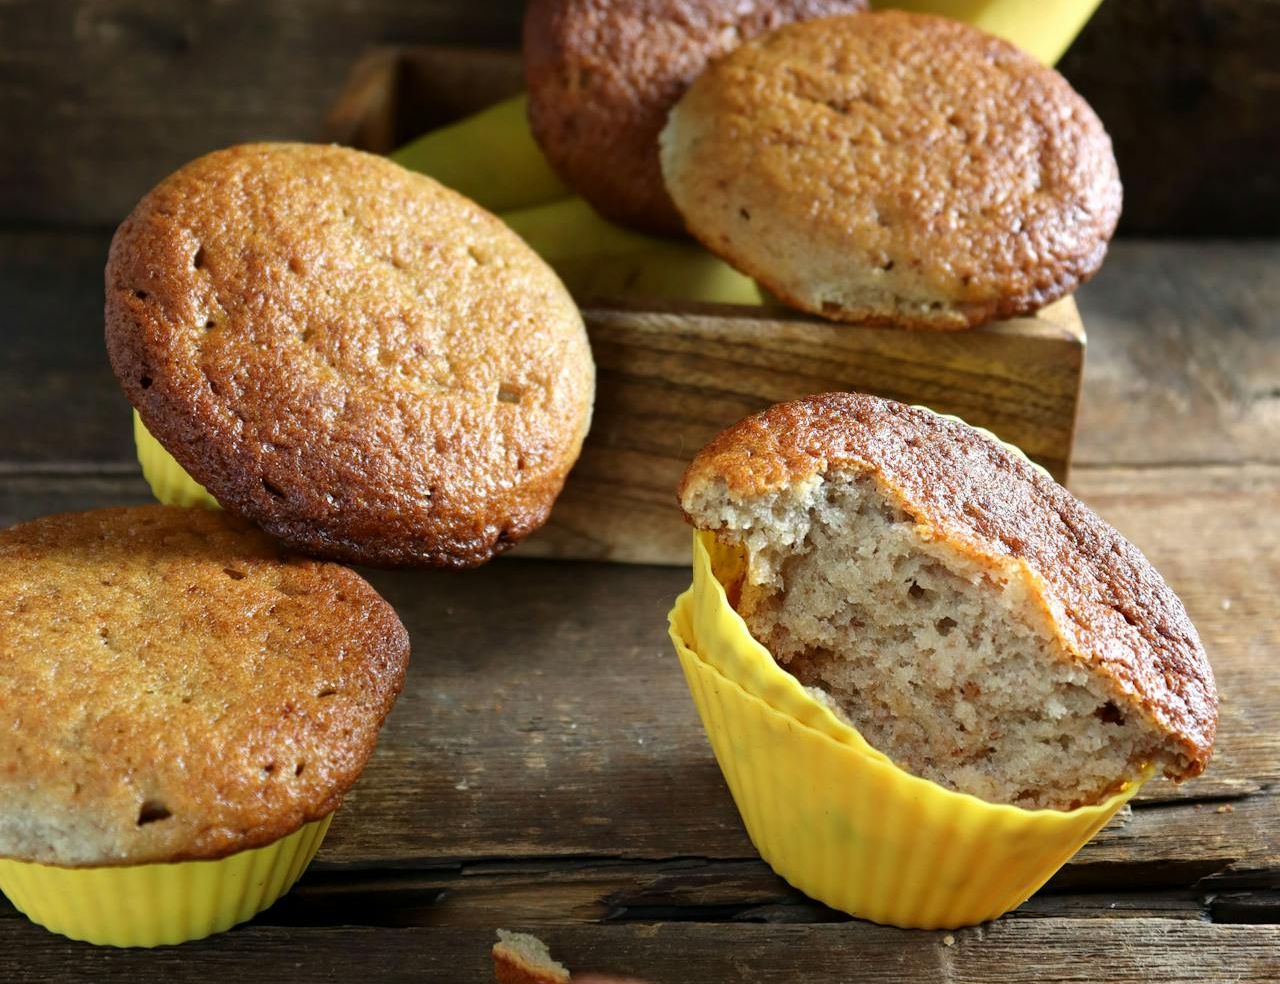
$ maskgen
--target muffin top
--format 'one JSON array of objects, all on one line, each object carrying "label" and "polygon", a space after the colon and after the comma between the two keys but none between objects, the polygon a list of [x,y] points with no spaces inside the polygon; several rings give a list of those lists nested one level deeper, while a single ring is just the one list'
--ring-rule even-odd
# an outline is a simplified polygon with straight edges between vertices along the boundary
[{"label": "muffin top", "polygon": [[925,538],[943,540],[987,566],[1006,570],[1010,578],[1027,579],[1073,657],[1092,671],[1112,678],[1182,750],[1184,767],[1167,775],[1185,779],[1202,772],[1210,757],[1217,725],[1217,696],[1212,671],[1197,633],[1178,597],[1135,546],[1029,461],[964,424],[924,410],[857,393],[830,393],[776,405],[726,429],[698,453],[683,477],[678,496],[691,522],[699,497],[718,486],[736,501],[788,488],[816,475],[847,470],[870,471]]},{"label": "muffin top", "polygon": [[791,305],[832,318],[913,328],[955,329],[1031,311],[1069,292],[1097,271],[1120,213],[1121,189],[1109,138],[1095,114],[1060,75],[1004,41],[957,21],[893,10],[791,25],[752,41],[711,65],[678,102],[662,135],[662,166],[669,191],[695,237]]},{"label": "muffin top", "polygon": [[773,0],[743,3],[738,0],[530,0],[524,20],[523,51],[532,132],[555,170],[602,214],[624,224],[662,234],[684,235],[684,223],[665,190],[659,164],[657,139],[672,105],[709,62],[746,40],[793,21],[864,10],[867,0]]},{"label": "muffin top", "polygon": [[260,143],[212,153],[185,166],[146,195],[114,236],[106,271],[106,341],[113,369],[148,429],[188,473],[230,511],[251,520],[296,549],[332,559],[383,565],[473,566],[514,544],[544,522],[586,435],[594,389],[594,369],[580,314],[555,274],[501,221],[430,179],[375,156],[333,146]]},{"label": "muffin top", "polygon": [[407,634],[391,607],[357,574],[336,564],[286,557],[269,537],[224,513],[149,505],[48,516],[0,532],[0,856],[73,867],[212,859],[275,841],[335,810],[374,750],[376,735],[402,685],[409,649]]}]

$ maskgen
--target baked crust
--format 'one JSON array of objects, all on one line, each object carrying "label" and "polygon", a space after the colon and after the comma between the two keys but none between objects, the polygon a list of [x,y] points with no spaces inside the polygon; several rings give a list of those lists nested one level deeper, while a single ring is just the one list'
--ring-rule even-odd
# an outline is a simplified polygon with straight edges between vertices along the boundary
[{"label": "baked crust", "polygon": [[225,513],[153,505],[48,516],[0,532],[0,856],[70,867],[213,859],[275,841],[334,811],[366,765],[382,723],[401,688],[408,660],[409,637],[392,608],[355,572],[335,564],[285,556],[269,537]]},{"label": "baked crust", "polygon": [[553,959],[545,945],[537,937],[527,934],[498,930],[499,940],[491,948],[496,984],[570,984],[571,978],[566,968]]},{"label": "baked crust", "polygon": [[1074,290],[1099,268],[1118,219],[1122,192],[1110,140],[1094,112],[1060,75],[1001,39],[949,19],[892,10],[793,24],[747,44],[708,67],[674,108],[661,138],[663,177],[690,230],[702,243],[792,306],[833,319],[920,329],[960,329],[1033,311]]},{"label": "baked crust", "polygon": [[253,521],[297,550],[328,558],[377,565],[474,566],[514,544],[543,524],[586,435],[594,391],[594,368],[580,314],[553,271],[498,219],[441,185],[382,158],[334,146],[259,143],[202,156],[163,181],[141,201],[113,238],[106,274],[106,344],[116,376],[150,432],[228,510]]},{"label": "baked crust", "polygon": [[605,216],[620,223],[665,235],[684,235],[684,223],[665,190],[658,158],[658,137],[671,107],[709,62],[746,40],[793,21],[864,10],[867,0],[778,0],[749,4],[726,0],[530,0],[524,20],[523,49],[531,129],[555,171]]},{"label": "baked crust", "polygon": [[1027,461],[968,426],[921,409],[858,393],[829,393],[777,405],[729,427],[698,453],[683,477],[678,494],[683,505],[706,484],[723,480],[732,496],[746,498],[788,487],[814,475],[854,468],[874,472],[878,484],[917,525],[923,538],[941,540],[1000,574],[1024,579],[1052,622],[1066,651],[1093,673],[1107,677],[1125,703],[1155,723],[1185,756],[1186,769],[1166,771],[1169,778],[1187,779],[1204,771],[1217,733],[1217,695],[1212,672],[1200,640],[1178,598],[1137,548],[1067,491]]}]

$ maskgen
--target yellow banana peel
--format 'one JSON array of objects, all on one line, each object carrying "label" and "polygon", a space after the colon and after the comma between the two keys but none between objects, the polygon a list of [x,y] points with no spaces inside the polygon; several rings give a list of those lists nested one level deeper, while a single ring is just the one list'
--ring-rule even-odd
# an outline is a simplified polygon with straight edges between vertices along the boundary
[{"label": "yellow banana peel", "polygon": [[741,305],[760,305],[761,293],[754,281],[692,242],[657,238],[625,229],[602,218],[583,199],[575,197],[545,205],[501,214],[501,218],[553,267],[573,293],[580,297],[639,297]]},{"label": "yellow banana peel", "polygon": [[571,192],[554,173],[531,134],[527,121],[525,96],[521,94],[447,126],[430,132],[393,152],[390,159],[409,169],[423,173],[460,192],[490,211],[497,212],[539,204],[569,196]]},{"label": "yellow banana peel", "polygon": [[1101,0],[893,0],[889,2],[872,2],[875,9],[892,8],[936,14],[967,22],[1016,45],[1048,65],[1053,65],[1063,54],[1096,9]]}]

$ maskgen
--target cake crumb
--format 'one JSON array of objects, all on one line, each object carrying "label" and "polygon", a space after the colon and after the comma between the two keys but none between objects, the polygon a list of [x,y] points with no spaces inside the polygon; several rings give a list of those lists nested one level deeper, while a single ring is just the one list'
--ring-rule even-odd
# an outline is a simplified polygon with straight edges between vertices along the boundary
[{"label": "cake crumb", "polygon": [[1234,805],[1228,804],[1224,804],[1217,807],[1216,812],[1219,814],[1235,813],[1235,809]]},{"label": "cake crumb", "polygon": [[948,934],[943,937],[942,942],[944,946],[948,947],[952,947],[955,943],[955,939],[953,935]]}]

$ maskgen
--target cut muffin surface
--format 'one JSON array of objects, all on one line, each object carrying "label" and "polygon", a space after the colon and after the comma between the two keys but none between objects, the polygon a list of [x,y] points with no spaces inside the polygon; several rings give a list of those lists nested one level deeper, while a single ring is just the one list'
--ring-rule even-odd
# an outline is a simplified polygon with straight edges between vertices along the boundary
[{"label": "cut muffin surface", "polygon": [[752,633],[784,667],[855,726],[872,745],[915,774],[991,801],[1032,808],[1066,809],[1093,802],[1152,767],[1177,780],[1199,774],[1208,760],[1216,727],[1217,701],[1211,668],[1182,604],[1137,549],[1029,462],[966,426],[924,411],[857,394],[828,394],[774,407],[729,428],[694,458],[680,489],[681,504],[693,523],[746,551],[747,573],[729,592]]}]

